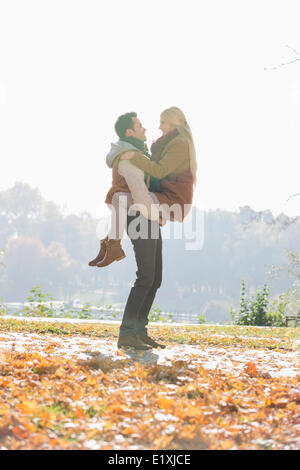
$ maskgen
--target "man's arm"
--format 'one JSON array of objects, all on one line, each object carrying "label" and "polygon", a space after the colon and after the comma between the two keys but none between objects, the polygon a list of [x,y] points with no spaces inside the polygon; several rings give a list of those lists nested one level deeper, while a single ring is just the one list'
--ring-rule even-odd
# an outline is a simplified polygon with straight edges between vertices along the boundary
[{"label": "man's arm", "polygon": [[159,212],[149,192],[144,180],[144,173],[136,167],[132,165],[130,161],[128,162],[120,160],[118,166],[118,171],[120,175],[124,177],[126,181],[132,196],[134,204],[136,205],[138,210],[147,218],[153,220],[158,220],[159,216]]},{"label": "man's arm", "polygon": [[131,163],[145,172],[158,179],[161,179],[165,177],[169,174],[173,172],[186,161],[186,157],[188,153],[188,143],[181,139],[175,142],[170,145],[167,154],[158,163],[151,161],[146,157],[139,152],[127,152],[124,156],[124,153],[121,157],[121,159],[130,159]]}]

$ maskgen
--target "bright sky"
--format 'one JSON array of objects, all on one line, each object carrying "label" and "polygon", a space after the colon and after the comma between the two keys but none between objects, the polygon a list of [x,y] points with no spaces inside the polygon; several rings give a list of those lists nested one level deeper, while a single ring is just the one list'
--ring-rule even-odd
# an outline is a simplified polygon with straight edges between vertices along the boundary
[{"label": "bright sky", "polygon": [[0,0],[0,191],[9,188],[18,180],[39,188],[45,198],[59,203],[68,213],[87,211],[98,218],[109,212],[103,201],[111,183],[111,171],[105,166],[105,157],[111,142],[117,140],[114,130],[115,119],[126,111],[136,111],[147,131],[148,144],[160,136],[159,119],[161,111],[170,106],[179,106],[184,112],[194,134],[199,169],[194,204],[202,208],[237,210],[241,205],[249,205],[256,210],[271,209],[276,216],[280,211],[293,216],[300,215],[300,196],[286,203],[288,196],[300,192],[299,164],[300,148],[299,130],[300,120],[300,62],[266,72],[263,68],[296,58],[286,43],[300,52],[299,1],[237,0],[185,0],[111,0],[107,1],[77,0]]}]

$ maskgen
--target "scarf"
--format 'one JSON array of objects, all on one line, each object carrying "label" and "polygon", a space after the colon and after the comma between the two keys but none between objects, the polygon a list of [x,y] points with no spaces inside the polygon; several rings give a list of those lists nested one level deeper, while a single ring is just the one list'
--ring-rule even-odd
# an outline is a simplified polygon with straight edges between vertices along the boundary
[{"label": "scarf", "polygon": [[179,133],[177,129],[173,129],[175,130],[171,131],[157,139],[152,145],[151,148],[152,157],[152,161],[158,162],[161,158],[161,155],[166,145],[174,138],[179,135]]},{"label": "scarf", "polygon": [[[131,136],[128,137],[126,135],[125,137],[120,140],[122,140],[127,142],[133,145],[152,161],[153,159],[149,153],[148,154],[147,148],[143,141],[140,140]],[[145,180],[150,192],[161,192],[160,180],[157,179],[149,175],[147,178],[145,174]]]},{"label": "scarf", "polygon": [[142,140],[129,136],[125,136],[120,140],[125,141],[133,145],[145,155],[149,158],[151,158],[150,155],[147,150],[146,146]]}]

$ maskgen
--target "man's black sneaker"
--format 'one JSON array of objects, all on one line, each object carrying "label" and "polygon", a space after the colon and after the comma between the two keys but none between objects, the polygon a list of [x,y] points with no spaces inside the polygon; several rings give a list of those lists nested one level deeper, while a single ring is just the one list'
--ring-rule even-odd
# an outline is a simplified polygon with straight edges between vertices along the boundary
[{"label": "man's black sneaker", "polygon": [[163,344],[158,343],[150,337],[147,335],[139,335],[138,337],[142,342],[155,348],[159,348],[164,349],[166,346]]},{"label": "man's black sneaker", "polygon": [[131,347],[135,349],[142,350],[147,350],[151,349],[150,345],[145,343],[139,338],[135,335],[123,335],[119,337],[117,345],[118,348],[125,347]]}]

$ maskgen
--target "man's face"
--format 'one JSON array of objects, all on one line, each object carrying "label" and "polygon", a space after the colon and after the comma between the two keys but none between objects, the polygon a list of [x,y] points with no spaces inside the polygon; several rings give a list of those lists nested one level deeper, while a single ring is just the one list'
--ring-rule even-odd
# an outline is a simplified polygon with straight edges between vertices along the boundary
[{"label": "man's face", "polygon": [[145,132],[146,134],[146,130],[142,125],[140,121],[137,117],[133,117],[132,119],[134,124],[133,127],[133,129],[127,129],[126,131],[126,135],[129,136],[136,138],[144,142],[145,140],[146,142],[146,137]]}]

